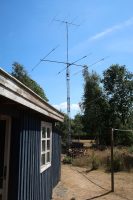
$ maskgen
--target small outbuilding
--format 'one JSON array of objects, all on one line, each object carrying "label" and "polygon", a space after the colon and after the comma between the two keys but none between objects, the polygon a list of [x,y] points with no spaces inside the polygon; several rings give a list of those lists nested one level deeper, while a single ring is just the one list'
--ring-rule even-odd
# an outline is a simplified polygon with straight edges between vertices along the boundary
[{"label": "small outbuilding", "polygon": [[56,128],[56,122],[62,122],[64,119],[64,115],[49,104],[27,87],[16,79],[1,69],[0,70],[0,200],[50,200],[52,196],[52,190],[60,179],[60,172],[61,164],[60,160],[61,150],[61,137]]}]

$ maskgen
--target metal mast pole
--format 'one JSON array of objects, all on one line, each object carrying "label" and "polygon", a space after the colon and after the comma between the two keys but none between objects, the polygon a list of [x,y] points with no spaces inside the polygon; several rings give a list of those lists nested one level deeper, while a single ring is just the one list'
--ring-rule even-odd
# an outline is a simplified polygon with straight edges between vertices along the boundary
[{"label": "metal mast pole", "polygon": [[68,22],[66,22],[66,27],[67,39],[66,43],[67,41],[67,62],[66,77],[67,91],[67,108],[68,122],[68,136],[67,138],[68,142],[67,140],[68,144],[68,148],[69,148],[71,141],[71,117],[70,112],[71,114],[70,103],[70,70],[69,65],[70,67],[69,63],[68,52]]}]

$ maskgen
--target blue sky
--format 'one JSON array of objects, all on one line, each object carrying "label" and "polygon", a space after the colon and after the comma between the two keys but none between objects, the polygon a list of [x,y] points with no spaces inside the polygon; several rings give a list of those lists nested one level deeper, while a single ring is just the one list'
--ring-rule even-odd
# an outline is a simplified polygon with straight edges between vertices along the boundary
[{"label": "blue sky", "polygon": [[[54,20],[54,19],[65,20],[79,25],[81,26],[69,26],[69,61],[72,62],[79,59],[84,56],[89,55],[85,58],[77,63],[83,65],[85,64],[89,66],[104,57],[109,56],[107,59],[94,65],[89,68],[90,72],[92,69],[102,76],[103,71],[107,69],[112,64],[126,65],[129,71],[133,71],[133,1],[131,0],[60,0],[18,0],[0,0],[0,67],[9,72],[11,72],[13,62],[16,61],[23,65],[26,69],[31,77],[40,84],[43,88],[49,100],[49,103],[66,112],[66,83],[65,70],[58,76],[58,72],[63,69],[66,65],[46,62],[42,62],[33,70],[32,70],[37,63],[54,48],[58,48],[46,58],[51,60],[66,61],[66,29],[65,25]],[[71,116],[73,117],[79,110],[78,104],[81,100],[83,93],[83,80],[81,72],[76,75],[73,74],[82,69],[81,67],[71,66],[70,70],[71,78],[70,84],[71,86]]]}]

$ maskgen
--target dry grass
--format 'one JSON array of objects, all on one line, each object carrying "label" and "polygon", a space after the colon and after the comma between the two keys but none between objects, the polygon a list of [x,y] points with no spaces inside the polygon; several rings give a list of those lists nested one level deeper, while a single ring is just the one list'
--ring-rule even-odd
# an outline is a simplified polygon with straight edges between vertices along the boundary
[{"label": "dry grass", "polygon": [[[89,169],[96,169],[100,168],[104,169],[108,171],[110,171],[110,148],[106,148],[108,149],[102,151],[100,150],[88,148],[87,147],[85,156],[75,158],[72,162],[73,166],[85,167]],[[133,169],[133,154],[129,152],[127,148],[114,148],[114,170],[117,171],[132,171]]]}]

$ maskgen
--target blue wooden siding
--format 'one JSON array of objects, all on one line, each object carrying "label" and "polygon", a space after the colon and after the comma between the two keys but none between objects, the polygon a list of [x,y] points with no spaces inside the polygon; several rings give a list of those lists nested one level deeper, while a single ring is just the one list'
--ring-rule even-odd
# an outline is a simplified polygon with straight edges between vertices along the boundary
[{"label": "blue wooden siding", "polygon": [[[9,178],[8,195],[8,200],[17,199],[18,189],[18,173],[19,153],[20,140],[19,131],[19,122],[18,118],[17,118],[14,116],[12,116],[12,120],[11,135],[10,153],[10,161]],[[9,114],[8,112],[4,114]]]},{"label": "blue wooden siding", "polygon": [[40,133],[41,125],[41,121],[48,121],[52,123],[50,119],[49,120],[40,115],[29,110],[25,110],[19,109],[14,111],[8,108],[8,112],[4,111],[4,113],[10,115],[12,118],[11,142],[10,157],[9,183],[8,194],[8,200],[50,200],[52,196],[52,191],[53,187],[57,184],[60,179],[60,144],[61,144],[59,135],[53,125],[52,155],[52,166],[42,173],[40,173],[40,139],[41,135]]},{"label": "blue wooden siding", "polygon": [[53,148],[52,155],[52,170],[53,176],[51,177],[53,177],[52,181],[53,179],[53,187],[55,187],[59,181],[61,177],[61,136],[58,134],[57,133],[56,128],[55,131],[53,133],[53,145],[51,146],[53,146],[52,150]]},{"label": "blue wooden siding", "polygon": [[39,166],[40,162],[40,120],[39,120],[35,118],[31,116],[33,115],[23,113],[21,117],[20,126],[20,145],[19,164],[19,170],[18,189],[18,200],[36,200],[40,199],[40,170]]},{"label": "blue wooden siding", "polygon": [[18,200],[50,200],[52,196],[52,190],[53,186],[55,186],[59,180],[60,176],[60,150],[59,139],[60,139],[59,135],[54,132],[53,133],[53,139],[52,143],[53,149],[52,147],[53,152],[52,157],[52,166],[42,173],[40,173],[40,139],[41,141],[40,135],[41,121],[39,118],[23,114],[23,115],[21,122],[20,139],[20,143],[19,176],[19,181],[18,186],[19,184],[18,193]]},{"label": "blue wooden siding", "polygon": [[4,155],[5,141],[5,136],[6,124],[4,120],[0,120],[0,188],[2,188],[2,182],[1,178],[3,175],[4,161]]}]

